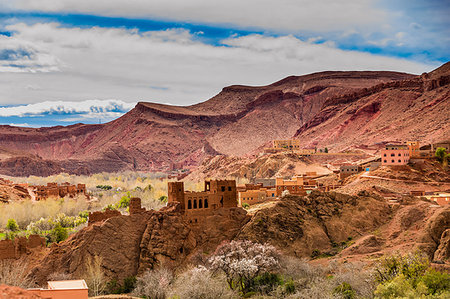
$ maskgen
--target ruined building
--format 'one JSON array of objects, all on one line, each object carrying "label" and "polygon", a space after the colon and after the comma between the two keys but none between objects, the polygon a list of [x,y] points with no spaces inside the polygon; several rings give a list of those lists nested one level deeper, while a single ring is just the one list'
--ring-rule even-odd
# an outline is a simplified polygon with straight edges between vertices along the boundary
[{"label": "ruined building", "polygon": [[179,202],[181,206],[181,209],[191,222],[196,222],[202,218],[202,217],[211,215],[214,210],[225,208],[232,208],[237,207],[237,199],[236,180],[212,180],[208,181],[205,181],[204,191],[199,192],[185,191],[183,182],[168,182],[168,203]]},{"label": "ruined building", "polygon": [[73,197],[76,195],[86,195],[86,185],[84,184],[71,185],[67,182],[60,185],[56,183],[47,183],[47,185],[39,186],[33,186],[32,189],[34,193],[36,200],[44,200],[48,198],[63,198],[68,195],[68,196]]}]

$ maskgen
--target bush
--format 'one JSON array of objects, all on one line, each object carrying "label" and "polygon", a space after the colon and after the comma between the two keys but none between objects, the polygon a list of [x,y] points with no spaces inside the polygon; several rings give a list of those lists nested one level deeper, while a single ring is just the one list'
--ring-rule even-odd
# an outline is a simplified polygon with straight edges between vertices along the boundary
[{"label": "bush", "polygon": [[117,208],[125,208],[129,207],[129,206],[131,199],[130,194],[128,191],[127,195],[122,196],[122,197],[118,203],[117,206]]},{"label": "bush", "polygon": [[214,277],[211,272],[202,266],[200,266],[182,273],[174,283],[171,296],[175,298],[209,299],[222,298],[236,298],[238,297],[236,293],[229,289],[225,281],[224,277]]},{"label": "bush", "polygon": [[97,185],[96,188],[104,190],[111,190],[112,188],[112,186],[108,185]]},{"label": "bush", "polygon": [[163,195],[159,197],[158,200],[163,203],[167,203],[168,199],[168,197],[164,195]]},{"label": "bush", "polygon": [[28,272],[27,271],[27,264],[22,260],[8,260],[0,260],[0,285],[3,284],[25,288],[31,287],[32,283],[27,277]]},{"label": "bush", "polygon": [[395,298],[399,297],[418,298],[446,298],[450,297],[450,274],[446,273],[442,273],[429,268],[429,263],[428,259],[419,253],[402,256],[393,256],[386,258],[376,270],[377,276],[377,280],[381,283],[376,287],[375,295],[380,298]]},{"label": "bush", "polygon": [[136,283],[136,287],[133,292],[136,296],[141,296],[145,298],[158,299],[164,299],[168,296],[169,288],[173,282],[173,272],[165,268],[158,268],[160,269],[146,271],[142,276],[138,277]]},{"label": "bush", "polygon": [[403,256],[399,255],[393,255],[384,257],[377,267],[375,268],[376,274],[375,279],[376,277],[377,282],[381,283],[392,280],[395,277],[402,274],[408,279],[412,279],[414,280],[424,275],[426,271],[429,267],[429,261],[427,257],[419,252],[412,253]]},{"label": "bush", "polygon": [[53,242],[59,243],[59,242],[63,241],[68,238],[68,232],[66,228],[64,228],[58,223],[51,231],[49,235],[50,237],[50,241]]},{"label": "bush", "polygon": [[6,227],[9,230],[13,232],[15,232],[19,230],[19,227],[14,219],[8,219],[8,221]]},{"label": "bush", "polygon": [[450,291],[450,274],[448,273],[441,273],[441,272],[431,269],[427,271],[427,272],[422,278],[423,283],[424,283],[428,290],[429,294],[433,295],[438,294],[442,292]]},{"label": "bush", "polygon": [[251,206],[247,203],[243,203],[242,206],[242,208],[247,209]]},{"label": "bush", "polygon": [[351,286],[351,285],[346,282],[344,282],[338,286],[333,290],[333,294],[336,295],[338,295],[345,299],[352,299],[356,298],[356,293]]},{"label": "bush", "polygon": [[118,294],[131,293],[135,287],[136,283],[137,280],[135,276],[131,276],[124,279],[122,285],[118,285],[117,280],[111,280],[111,281],[107,283],[106,288],[108,294]]}]

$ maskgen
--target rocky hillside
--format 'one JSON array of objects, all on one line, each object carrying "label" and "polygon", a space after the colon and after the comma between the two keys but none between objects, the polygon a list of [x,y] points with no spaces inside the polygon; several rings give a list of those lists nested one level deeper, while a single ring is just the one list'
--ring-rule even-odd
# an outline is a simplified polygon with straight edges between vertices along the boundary
[{"label": "rocky hillside", "polygon": [[368,260],[394,250],[410,251],[418,247],[425,251],[431,258],[449,264],[450,207],[437,207],[428,202],[412,199],[406,199],[395,205],[388,204],[384,199],[368,192],[363,192],[354,196],[335,193],[314,192],[306,197],[289,196],[283,198],[272,205],[261,209],[251,216],[240,208],[218,210],[204,222],[190,223],[181,214],[178,205],[172,205],[157,212],[153,211],[127,216],[117,216],[83,229],[66,240],[47,249],[44,256],[35,266],[31,274],[33,280],[43,284],[51,273],[68,273],[80,276],[85,270],[85,263],[88,257],[96,255],[102,257],[102,265],[108,278],[121,280],[156,266],[180,267],[196,259],[205,259],[223,240],[247,239],[263,243],[268,242],[276,247],[285,254],[300,257],[330,256],[349,259],[355,257]]},{"label": "rocky hillside", "polygon": [[[136,107],[123,116],[111,122],[100,125],[86,125],[80,124],[64,127],[38,128],[40,129],[0,126],[0,160],[2,173],[13,175],[21,175],[57,173],[61,171],[80,174],[92,172],[130,170],[154,171],[167,169],[170,162],[182,162],[186,165],[198,165],[207,157],[219,154],[230,156],[241,156],[258,151],[275,139],[290,138],[297,133],[301,135],[301,128],[317,123],[317,115],[324,113],[322,107],[332,99],[360,93],[384,83],[411,80],[421,80],[413,75],[393,72],[323,72],[302,76],[292,76],[267,86],[256,87],[242,86],[226,86],[219,94],[207,101],[193,106],[182,107],[148,103],[138,103]],[[393,95],[385,101],[398,103],[400,99]],[[346,139],[344,144],[353,145],[353,139]],[[312,142],[314,138],[308,137],[308,143]]]}]

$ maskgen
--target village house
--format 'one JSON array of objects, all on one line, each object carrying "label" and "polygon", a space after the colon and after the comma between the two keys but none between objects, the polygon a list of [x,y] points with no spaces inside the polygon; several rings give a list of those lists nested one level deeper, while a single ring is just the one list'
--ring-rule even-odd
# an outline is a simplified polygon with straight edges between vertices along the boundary
[{"label": "village house", "polygon": [[295,176],[290,180],[286,180],[282,178],[276,178],[276,189],[277,195],[279,198],[286,189],[290,193],[288,194],[302,195],[302,196],[307,194],[305,189],[304,186],[304,180],[303,176]]},{"label": "village house", "polygon": [[410,151],[408,145],[386,145],[385,149],[381,150],[381,155],[382,165],[385,166],[393,166],[406,165],[409,163],[410,157]]},{"label": "village house", "polygon": [[224,208],[230,208],[237,207],[238,200],[237,195],[236,180],[211,180],[209,181],[205,181],[204,190],[199,192],[189,191],[184,191],[184,182],[168,182],[168,203],[175,202],[179,202],[182,210],[191,222],[198,222],[202,217],[209,216],[213,210]]},{"label": "village house", "polygon": [[448,193],[437,193],[439,194],[432,195],[429,199],[435,202],[439,205],[441,206],[445,206],[450,204],[450,194]]},{"label": "village house", "polygon": [[357,165],[341,165],[340,167],[339,176],[341,180],[342,180],[350,176],[358,173],[362,171],[361,167],[360,167]]},{"label": "village house", "polygon": [[64,281],[48,281],[48,285],[47,289],[40,288],[38,289],[28,289],[28,292],[32,293],[46,299],[88,299],[88,286],[84,280],[66,280]]},{"label": "village house", "polygon": [[285,149],[292,150],[296,150],[300,149],[300,140],[292,139],[288,139],[290,140],[274,140],[273,143],[273,148],[276,149],[281,150]]},{"label": "village house", "polygon": [[267,199],[267,195],[266,190],[267,189],[264,188],[256,190],[251,190],[243,191],[239,192],[238,200],[239,202],[239,206],[241,206],[245,203],[249,205],[265,202]]}]

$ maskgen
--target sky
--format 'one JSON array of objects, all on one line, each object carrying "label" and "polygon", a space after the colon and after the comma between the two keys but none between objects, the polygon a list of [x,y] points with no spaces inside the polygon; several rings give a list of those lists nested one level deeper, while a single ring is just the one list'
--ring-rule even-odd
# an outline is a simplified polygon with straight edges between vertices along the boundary
[{"label": "sky", "polygon": [[389,70],[419,74],[430,71],[450,60],[450,0],[357,0],[317,0],[231,0],[225,1],[201,0],[1,0],[0,5],[0,124],[35,127],[84,123],[102,123],[113,120],[133,108],[139,100],[176,105],[189,105],[207,100],[229,85],[266,85],[291,75],[299,75],[328,70]]}]

